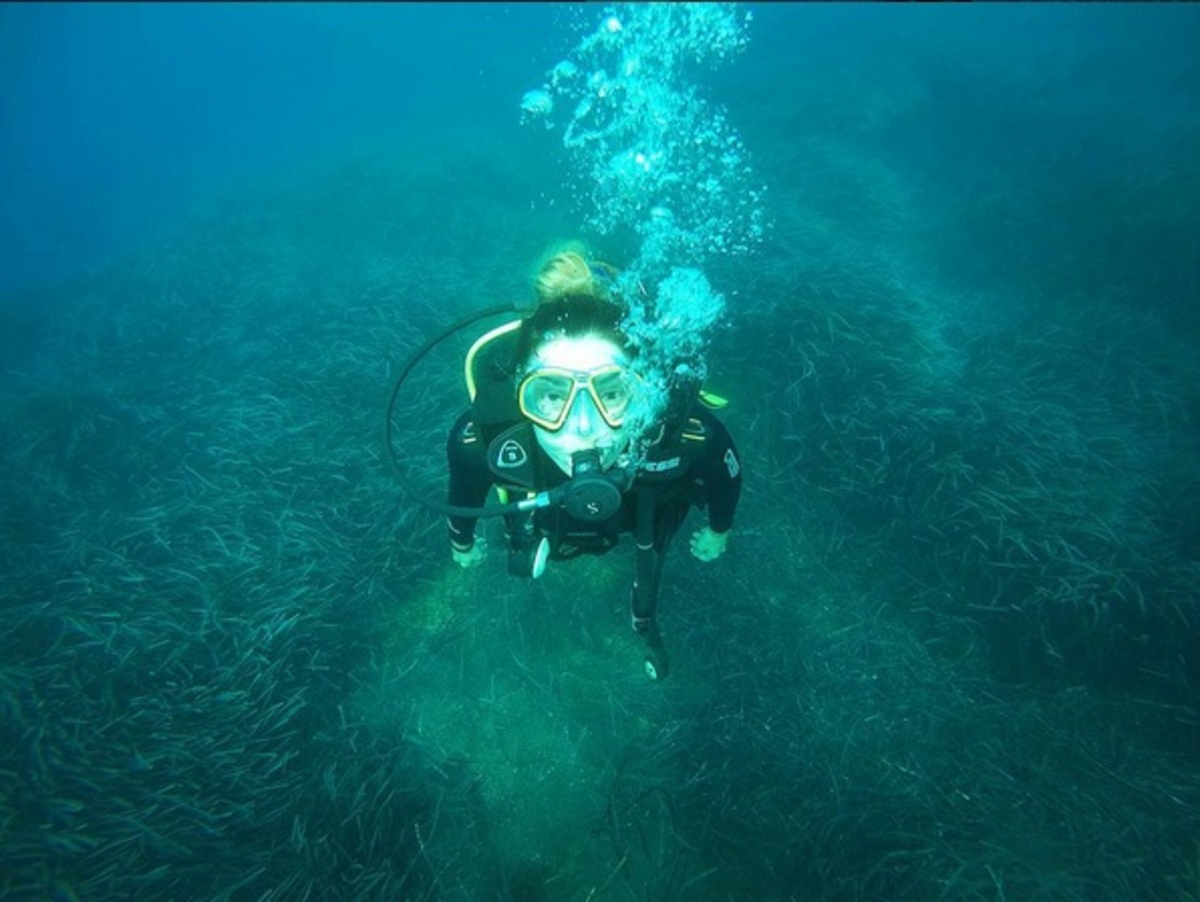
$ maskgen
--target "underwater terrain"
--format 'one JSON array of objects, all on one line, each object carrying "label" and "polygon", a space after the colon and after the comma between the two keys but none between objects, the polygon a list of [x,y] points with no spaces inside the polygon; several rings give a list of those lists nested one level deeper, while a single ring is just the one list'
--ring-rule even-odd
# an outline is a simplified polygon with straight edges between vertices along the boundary
[{"label": "underwater terrain", "polygon": [[[669,681],[647,682],[628,616],[632,540],[605,557],[553,564],[537,582],[506,574],[499,522],[485,527],[493,554],[471,571],[452,564],[443,523],[390,479],[381,440],[386,387],[409,353],[459,315],[529,295],[536,258],[554,242],[580,237],[619,266],[648,261],[642,190],[578,167],[602,142],[563,146],[564,129],[533,122],[571,92],[538,85],[614,15],[633,36],[638,13],[580,6],[509,42],[463,37],[490,76],[485,91],[470,73],[437,89],[501,97],[491,116],[414,109],[422,123],[229,177],[97,264],[12,286],[0,299],[0,606],[0,898],[7,900],[1200,900],[1200,130],[1199,13],[1186,7],[1057,7],[1047,14],[752,5],[736,36],[705,30],[733,19],[646,17],[643,33],[675,47],[739,45],[719,65],[673,68],[707,103],[644,92],[682,116],[724,113],[717,130],[756,192],[688,189],[678,199],[695,236],[713,208],[727,211],[698,261],[725,309],[707,341],[707,379],[743,457],[744,490],[728,553],[706,565],[686,553],[694,512],[668,561],[659,617],[674,667]],[[397,406],[395,453],[432,499],[445,495],[445,433],[466,402],[461,370],[470,332],[445,343],[420,366]],[[456,46],[436,17],[480,16],[425,6],[432,39]],[[718,237],[762,225],[745,247],[715,252]],[[718,166],[702,153],[679,167]]]}]

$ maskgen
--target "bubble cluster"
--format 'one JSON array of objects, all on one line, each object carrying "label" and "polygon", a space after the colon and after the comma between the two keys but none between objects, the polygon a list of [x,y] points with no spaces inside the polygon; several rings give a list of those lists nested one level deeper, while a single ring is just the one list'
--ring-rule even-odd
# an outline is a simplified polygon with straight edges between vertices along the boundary
[{"label": "bubble cluster", "polygon": [[526,92],[522,99],[521,107],[523,116],[523,122],[533,118],[544,117],[553,110],[553,99],[548,91],[539,89]]},{"label": "bubble cluster", "polygon": [[[642,393],[631,409],[626,426],[634,436],[646,435],[659,420],[669,400],[671,388],[686,383],[700,385],[706,374],[705,356],[710,328],[724,312],[724,296],[714,291],[701,270],[694,267],[674,267],[659,284],[653,296],[641,296],[638,303],[631,303],[622,329],[639,351],[638,370],[648,390]],[[639,297],[636,271],[631,267],[619,276],[619,286],[624,297]]]},{"label": "bubble cluster", "polygon": [[632,307],[625,325],[655,386],[663,394],[650,407],[661,409],[667,388],[682,372],[703,379],[707,335],[724,310],[724,298],[713,290],[700,270],[713,255],[746,253],[764,238],[763,188],[755,180],[745,145],[722,111],[704,99],[691,82],[696,75],[731,60],[746,48],[751,15],[734,4],[684,3],[619,4],[605,9],[592,29],[582,37],[569,59],[554,65],[541,88],[527,93],[522,103],[523,116],[562,131],[562,142],[574,162],[579,180],[574,193],[586,199],[585,226],[602,235],[628,229],[639,238],[639,251],[623,275],[625,297]]},{"label": "bubble cluster", "polygon": [[671,244],[678,262],[700,264],[707,254],[747,251],[761,240],[763,231],[762,188],[754,183],[745,144],[720,111],[707,102],[688,81],[694,71],[730,60],[746,47],[750,13],[741,13],[734,4],[626,4],[606,9],[597,27],[583,38],[570,58],[552,67],[542,87],[526,94],[521,109],[552,128],[563,127],[563,142],[576,164],[591,202],[586,225],[603,235],[623,225],[642,233],[652,227],[661,232],[654,211],[668,211],[680,233]]}]

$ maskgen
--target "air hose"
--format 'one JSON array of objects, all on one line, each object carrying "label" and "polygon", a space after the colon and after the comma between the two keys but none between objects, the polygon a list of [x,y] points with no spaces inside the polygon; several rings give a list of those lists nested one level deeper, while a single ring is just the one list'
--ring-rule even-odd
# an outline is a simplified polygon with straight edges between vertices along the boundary
[{"label": "air hose", "polygon": [[455,333],[481,320],[498,315],[516,313],[524,315],[529,312],[528,306],[520,303],[507,303],[486,308],[468,315],[445,327],[430,337],[410,355],[395,377],[388,392],[385,408],[383,438],[386,461],[393,475],[402,487],[420,504],[442,515],[474,518],[500,516],[522,512],[549,504],[548,498],[541,503],[535,498],[484,508],[450,505],[428,499],[422,495],[422,491],[399,466],[393,447],[393,423],[395,406],[401,388],[416,367],[429,352]]}]

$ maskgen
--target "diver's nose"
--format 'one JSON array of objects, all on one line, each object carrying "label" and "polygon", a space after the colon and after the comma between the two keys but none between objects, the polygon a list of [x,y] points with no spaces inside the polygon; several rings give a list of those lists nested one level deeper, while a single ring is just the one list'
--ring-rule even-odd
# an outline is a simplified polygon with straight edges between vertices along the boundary
[{"label": "diver's nose", "polygon": [[591,437],[597,429],[599,414],[592,399],[587,392],[581,391],[577,396],[571,410],[568,423],[570,430],[579,436],[584,438]]}]

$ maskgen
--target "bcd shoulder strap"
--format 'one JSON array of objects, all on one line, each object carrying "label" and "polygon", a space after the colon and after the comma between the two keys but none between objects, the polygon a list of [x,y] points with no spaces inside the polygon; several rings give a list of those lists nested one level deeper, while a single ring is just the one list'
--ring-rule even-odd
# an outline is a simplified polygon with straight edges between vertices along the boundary
[{"label": "bcd shoulder strap", "polygon": [[474,342],[464,359],[464,373],[467,391],[475,411],[475,417],[485,441],[490,441],[495,432],[487,427],[497,424],[517,422],[521,418],[515,395],[513,366],[517,333],[522,321],[516,319],[486,333]]}]

